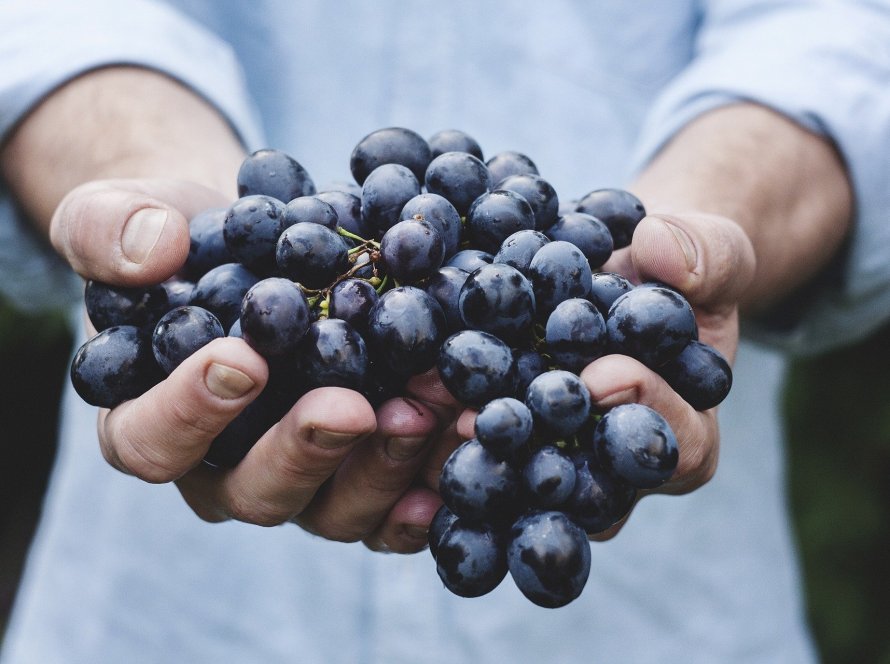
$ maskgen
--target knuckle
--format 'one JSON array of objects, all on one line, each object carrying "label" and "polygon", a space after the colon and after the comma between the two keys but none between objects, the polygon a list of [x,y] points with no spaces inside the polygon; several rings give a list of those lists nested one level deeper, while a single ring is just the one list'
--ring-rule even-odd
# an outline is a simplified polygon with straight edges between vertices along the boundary
[{"label": "knuckle", "polygon": [[280,525],[290,520],[292,516],[285,508],[271,504],[255,496],[237,494],[231,497],[227,512],[231,518],[243,522],[264,527],[272,527]]}]

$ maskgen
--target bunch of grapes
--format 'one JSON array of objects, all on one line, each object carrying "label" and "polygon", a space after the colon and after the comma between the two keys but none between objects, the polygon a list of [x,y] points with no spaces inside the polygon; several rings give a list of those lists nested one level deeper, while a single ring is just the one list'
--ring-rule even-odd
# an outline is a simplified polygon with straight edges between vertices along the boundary
[{"label": "bunch of grapes", "polygon": [[630,355],[658,373],[690,404],[701,411],[717,405],[729,391],[732,372],[718,351],[698,341],[693,309],[680,293],[663,283],[632,284],[620,275],[600,270],[615,250],[626,247],[646,210],[630,192],[600,188],[562,206],[554,189],[527,155],[509,151],[484,160],[479,144],[464,132],[449,129],[426,139],[406,128],[386,128],[368,134],[353,149],[349,166],[355,181],[318,191],[306,170],[288,154],[270,148],[253,153],[236,174],[240,198],[227,208],[205,210],[190,221],[191,250],[180,273],[164,283],[144,288],[122,288],[92,281],[85,288],[86,311],[98,333],[77,351],[70,374],[78,394],[91,405],[111,408],[152,388],[198,348],[221,336],[239,336],[267,360],[271,374],[265,390],[213,441],[204,462],[222,468],[235,467],[259,437],[308,391],[326,385],[361,391],[373,405],[403,394],[408,377],[435,368],[455,399],[477,410],[475,437],[456,449],[442,468],[439,488],[443,503],[430,528],[430,548],[446,588],[468,598],[491,592],[509,573],[523,594],[541,607],[561,607],[579,596],[591,570],[588,536],[608,529],[626,516],[640,490],[655,488],[671,477],[678,463],[678,441],[661,415],[642,404],[627,404],[598,412],[578,374],[588,363],[610,352]]}]

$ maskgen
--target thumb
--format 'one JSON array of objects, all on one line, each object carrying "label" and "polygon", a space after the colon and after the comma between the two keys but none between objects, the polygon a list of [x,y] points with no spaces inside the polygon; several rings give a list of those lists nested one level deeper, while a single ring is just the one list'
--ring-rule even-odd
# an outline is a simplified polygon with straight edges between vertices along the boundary
[{"label": "thumb", "polygon": [[222,195],[198,184],[173,180],[101,180],[78,186],[67,194],[56,209],[50,224],[50,239],[54,247],[82,277],[112,284],[132,287],[162,282],[177,272],[184,263],[189,249],[188,219],[206,208],[228,203]]}]

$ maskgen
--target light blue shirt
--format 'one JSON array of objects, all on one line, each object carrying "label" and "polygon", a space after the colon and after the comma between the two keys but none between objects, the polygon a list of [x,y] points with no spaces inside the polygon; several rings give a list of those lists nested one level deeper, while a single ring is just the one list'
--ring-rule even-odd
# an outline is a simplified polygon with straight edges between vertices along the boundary
[{"label": "light blue shirt", "polygon": [[[890,143],[890,9],[885,2],[718,1],[662,0],[530,3],[428,2],[161,2],[105,0],[47,3],[29,1],[0,3],[0,132],[8,129],[47,92],[75,74],[107,63],[132,63],[157,68],[183,81],[219,107],[250,148],[268,145],[289,151],[320,183],[348,178],[348,156],[358,139],[375,128],[402,124],[426,135],[455,126],[478,138],[487,156],[509,148],[528,153],[563,198],[575,198],[598,186],[620,186],[680,127],[707,109],[739,99],[758,100],[835,139],[851,170],[857,198],[857,222],[844,271],[790,334],[764,334],[793,349],[809,350],[863,335],[890,315],[890,164],[882,148]],[[689,496],[646,498],[616,540],[592,546],[592,572],[583,596],[562,610],[542,610],[524,599],[508,579],[488,597],[465,601],[443,590],[430,555],[389,556],[315,538],[292,526],[264,529],[236,523],[206,525],[190,512],[173,486],[151,486],[115,472],[101,459],[94,431],[95,413],[70,392],[66,395],[60,451],[40,526],[3,650],[3,662],[508,662],[809,662],[815,659],[803,618],[796,558],[788,524],[778,399],[785,362],[774,352],[747,342],[739,351],[733,392],[721,410],[721,463],[714,481]],[[68,276],[61,269],[50,278],[5,286],[11,298],[44,300]],[[0,270],[7,274],[50,260],[35,241],[27,251],[0,251]],[[23,242],[21,225],[7,207],[0,245]]]}]

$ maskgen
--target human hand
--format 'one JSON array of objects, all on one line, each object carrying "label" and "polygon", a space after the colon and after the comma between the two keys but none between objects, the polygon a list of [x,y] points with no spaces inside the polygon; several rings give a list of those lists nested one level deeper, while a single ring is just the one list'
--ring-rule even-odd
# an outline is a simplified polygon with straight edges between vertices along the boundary
[{"label": "human hand", "polygon": [[[349,541],[367,539],[372,547],[404,552],[420,549],[426,544],[425,534],[412,536],[411,526],[425,526],[437,505],[433,492],[416,489],[400,502],[424,461],[429,438],[439,427],[438,415],[447,418],[447,407],[436,405],[435,387],[418,380],[413,399],[396,399],[383,404],[376,413],[359,393],[340,388],[322,388],[308,393],[276,424],[265,433],[237,467],[228,471],[201,464],[211,442],[262,390],[269,376],[265,361],[240,338],[215,339],[183,362],[168,378],[138,398],[99,413],[98,432],[103,456],[117,469],[150,482],[175,482],[189,506],[202,518],[213,522],[232,518],[266,526],[292,521],[325,538]],[[105,180],[79,186],[66,195],[51,219],[50,236],[54,246],[84,278],[128,286],[158,283],[175,274],[185,260],[189,248],[188,219],[202,209],[228,203],[223,196],[199,185],[176,180]]]}]

